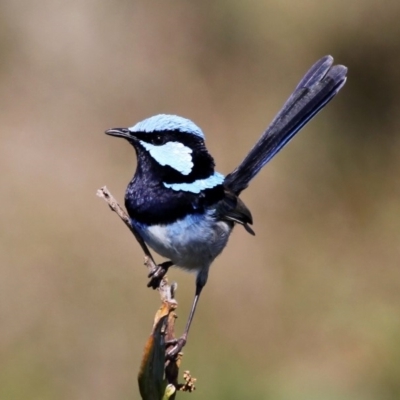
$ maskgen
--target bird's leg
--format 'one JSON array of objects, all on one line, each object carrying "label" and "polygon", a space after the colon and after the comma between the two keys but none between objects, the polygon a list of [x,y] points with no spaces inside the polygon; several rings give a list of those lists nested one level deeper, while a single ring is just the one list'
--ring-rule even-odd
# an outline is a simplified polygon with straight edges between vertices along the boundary
[{"label": "bird's leg", "polygon": [[200,284],[197,280],[196,285],[196,291],[195,295],[185,329],[183,334],[180,338],[176,339],[166,342],[167,347],[173,345],[171,350],[167,351],[166,355],[167,359],[174,359],[186,344],[189,330],[192,322],[201,291],[205,284]]},{"label": "bird's leg", "polygon": [[158,265],[157,268],[149,273],[148,277],[151,278],[147,285],[147,287],[152,287],[150,288],[156,289],[158,288],[161,281],[166,274],[169,268],[173,265],[173,261],[167,261]]}]

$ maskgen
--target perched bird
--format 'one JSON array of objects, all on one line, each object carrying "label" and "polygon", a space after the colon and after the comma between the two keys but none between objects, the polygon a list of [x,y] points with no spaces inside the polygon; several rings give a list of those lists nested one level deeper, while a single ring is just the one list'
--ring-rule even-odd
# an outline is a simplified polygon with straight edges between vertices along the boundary
[{"label": "perched bird", "polygon": [[196,293],[184,333],[167,354],[171,357],[175,356],[186,343],[189,329],[201,291],[206,283],[210,266],[226,245],[235,224],[241,224],[249,233],[254,234],[251,228],[252,218],[250,211],[238,197],[264,165],[319,111],[336,95],[346,82],[347,67],[340,65],[333,66],[333,58],[327,55],[315,63],[302,79],[281,110],[239,166],[225,177],[214,170],[214,160],[205,147],[205,137],[201,129],[190,120],[174,115],[157,115],[144,120],[129,128],[116,128],[107,130],[106,134],[126,139],[135,149],[138,161],[136,171],[126,190],[125,205],[132,223],[147,244],[158,253],[171,261],[161,264],[154,278],[160,279],[169,266],[173,265],[196,273]]}]

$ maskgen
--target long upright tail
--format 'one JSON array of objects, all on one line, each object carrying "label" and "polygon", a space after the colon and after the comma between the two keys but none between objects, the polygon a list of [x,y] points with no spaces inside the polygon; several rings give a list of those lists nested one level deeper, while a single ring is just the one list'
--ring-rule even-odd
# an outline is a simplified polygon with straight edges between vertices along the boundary
[{"label": "long upright tail", "polygon": [[340,90],[346,82],[347,67],[340,65],[332,66],[334,59],[330,56],[325,56],[314,64],[301,80],[294,91],[270,125],[240,165],[231,173],[226,178],[223,184],[237,195],[247,187],[251,179],[261,170],[263,166],[277,154],[309,120],[313,118]]}]

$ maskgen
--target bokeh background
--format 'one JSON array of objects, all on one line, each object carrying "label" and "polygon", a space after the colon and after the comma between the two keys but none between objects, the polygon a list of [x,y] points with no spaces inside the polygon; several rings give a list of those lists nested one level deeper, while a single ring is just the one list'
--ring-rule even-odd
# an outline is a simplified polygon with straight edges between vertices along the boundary
[{"label": "bokeh background", "polygon": [[[133,150],[123,141],[104,136],[105,128],[130,125],[156,113],[174,113],[193,119],[206,133],[208,146],[221,173],[228,173],[241,161],[310,65],[325,54],[332,54],[337,62],[349,66],[349,81],[338,97],[289,144],[254,181],[243,197],[254,216],[255,239],[238,227],[232,235],[229,246],[214,264],[193,326],[182,366],[199,379],[196,393],[178,396],[195,399],[388,400],[400,398],[400,202],[399,158],[400,34],[400,2],[370,0],[338,1],[254,0],[245,1],[125,0],[43,0],[39,2],[4,0],[0,1],[0,164],[1,168],[0,249],[0,396],[1,400],[40,399],[139,399],[136,380],[140,359],[159,301],[157,294],[146,288],[146,273],[138,246],[123,224],[94,193],[105,184],[121,202],[136,163]],[[179,283],[179,329],[183,329],[194,291],[194,277],[174,269],[168,276]]]}]

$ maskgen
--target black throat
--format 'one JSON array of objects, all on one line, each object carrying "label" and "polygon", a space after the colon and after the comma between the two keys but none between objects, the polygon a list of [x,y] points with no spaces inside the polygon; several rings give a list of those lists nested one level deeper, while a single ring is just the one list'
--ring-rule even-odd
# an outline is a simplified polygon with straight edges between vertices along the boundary
[{"label": "black throat", "polygon": [[[163,184],[178,184],[185,183],[189,184],[201,179],[206,179],[214,174],[214,160],[207,151],[202,140],[184,133],[174,134],[181,143],[193,149],[192,156],[193,167],[189,174],[185,175],[167,165],[162,166],[138,143],[132,143],[135,148],[138,160],[136,173],[127,188],[125,196],[125,205],[130,217],[138,222],[150,225],[173,223],[189,214],[204,213],[205,209],[216,203],[224,197],[224,190],[222,185],[218,185],[212,188],[203,190],[199,193],[168,188]],[[143,139],[149,140],[151,134],[143,133]],[[141,140],[141,133],[136,136]]]}]

